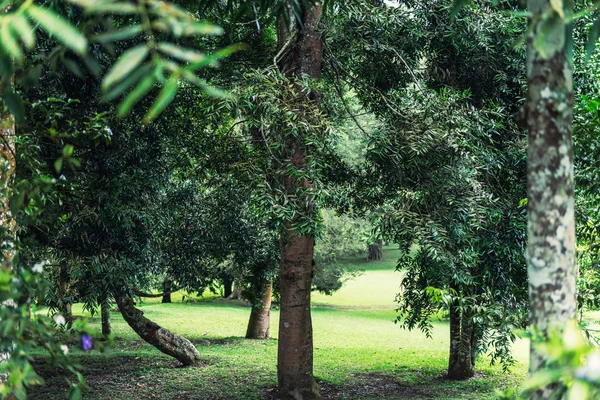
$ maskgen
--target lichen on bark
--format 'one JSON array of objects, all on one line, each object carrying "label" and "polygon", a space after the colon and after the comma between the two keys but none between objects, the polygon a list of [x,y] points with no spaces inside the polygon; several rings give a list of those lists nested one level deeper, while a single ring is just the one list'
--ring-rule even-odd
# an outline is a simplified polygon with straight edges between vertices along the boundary
[{"label": "lichen on bark", "polygon": [[[573,163],[572,118],[573,99],[572,70],[565,45],[550,52],[540,51],[539,37],[543,34],[543,22],[554,12],[548,0],[528,0],[528,6],[531,16],[528,40],[528,80],[527,116],[529,132],[528,161],[528,243],[527,256],[530,302],[530,323],[545,336],[553,326],[564,326],[566,321],[575,318],[576,308],[575,292],[576,287]],[[546,358],[534,342],[531,347],[530,372],[534,372],[544,367]],[[546,387],[537,391],[531,398],[547,398],[552,388]],[[562,20],[561,34],[565,35],[565,43],[569,42],[567,27]],[[566,8],[570,6],[567,1],[563,3]]]}]

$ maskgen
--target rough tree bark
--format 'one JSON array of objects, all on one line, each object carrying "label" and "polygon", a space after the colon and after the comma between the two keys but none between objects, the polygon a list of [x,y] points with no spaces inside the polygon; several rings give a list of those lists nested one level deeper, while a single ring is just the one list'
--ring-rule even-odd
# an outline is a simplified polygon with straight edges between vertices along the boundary
[{"label": "rough tree bark", "polygon": [[227,274],[223,274],[222,278],[224,287],[223,298],[228,298],[233,292],[232,287],[233,289],[234,280],[233,282],[233,277]]},{"label": "rough tree bark", "polygon": [[[281,294],[278,351],[278,377],[279,393],[282,399],[305,400],[321,398],[313,373],[313,344],[310,299],[313,269],[314,241],[313,236],[301,235],[294,231],[289,221],[281,235],[280,290]],[[281,57],[278,64],[280,71],[293,81],[303,76],[320,80],[323,55],[323,48],[319,26],[322,13],[322,5],[318,3],[304,6],[299,15],[299,22],[292,11],[294,0],[288,0],[286,5],[289,12],[289,27],[282,16],[279,21],[278,38]],[[301,169],[306,167],[306,151],[302,137],[288,138],[286,145],[286,152],[292,155],[292,163],[295,168]],[[293,180],[288,177],[284,179],[285,190],[291,194],[297,193],[299,187],[311,185],[313,182]],[[313,101],[318,102],[320,95],[314,91],[305,95]]]},{"label": "rough tree bark", "polygon": [[101,302],[101,319],[102,333],[104,337],[108,337],[111,333],[110,310],[110,305],[109,300],[106,296]]},{"label": "rough tree bark", "polygon": [[[572,79],[572,68],[565,44],[569,41],[569,30],[547,0],[528,0],[528,8],[531,14],[528,42],[528,72],[527,119],[529,132],[528,159],[528,240],[527,259],[529,282],[530,310],[530,325],[537,327],[545,336],[551,328],[562,329],[568,320],[576,318],[575,250],[572,121],[573,98]],[[535,372],[544,367],[546,359],[533,342],[530,353],[530,373]],[[545,37],[549,38],[542,53],[534,40],[541,37],[543,17],[556,19],[550,33],[544,32]],[[531,396],[535,399],[548,399],[553,387],[544,387]],[[573,4],[566,0],[563,4],[568,16]]]},{"label": "rough tree bark", "polygon": [[370,244],[368,248],[368,261],[374,261],[383,260],[383,248],[382,250],[383,243],[382,239],[376,239],[378,240],[374,243]]},{"label": "rough tree bark", "polygon": [[166,278],[165,278],[163,282],[163,293],[164,293],[162,298],[161,303],[171,303],[172,301],[171,297],[172,283],[170,279]]},{"label": "rough tree bark", "polygon": [[193,344],[187,339],[162,327],[143,316],[143,312],[135,307],[131,298],[123,293],[115,292],[114,295],[117,305],[125,320],[134,331],[144,340],[155,347],[162,352],[177,359],[183,364],[187,366],[191,366],[198,365],[201,361],[199,352]]},{"label": "rough tree bark", "polygon": [[272,282],[263,280],[258,284],[256,289],[260,294],[260,302],[257,304],[252,304],[252,308],[246,334],[246,339],[265,339],[269,338],[270,320],[270,314],[272,295],[272,289],[273,287]]},{"label": "rough tree bark", "polygon": [[471,316],[466,313],[461,313],[457,303],[450,305],[450,348],[448,372],[448,378],[457,380],[466,379],[475,376],[475,361],[477,353],[477,344],[473,322],[471,320]]}]

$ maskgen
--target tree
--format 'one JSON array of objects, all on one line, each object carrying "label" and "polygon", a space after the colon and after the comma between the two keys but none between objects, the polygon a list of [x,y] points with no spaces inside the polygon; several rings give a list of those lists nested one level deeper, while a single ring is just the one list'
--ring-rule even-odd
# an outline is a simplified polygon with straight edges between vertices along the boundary
[{"label": "tree", "polygon": [[[575,253],[575,214],[574,209],[572,121],[573,99],[572,63],[569,47],[572,42],[571,29],[565,18],[572,14],[572,1],[552,3],[544,0],[528,0],[528,9],[531,14],[528,40],[528,93],[526,106],[529,134],[528,157],[528,243],[527,258],[530,300],[530,323],[544,338],[553,326],[560,328],[576,316]],[[531,343],[530,372],[533,373],[545,367],[546,357],[536,345]],[[548,386],[537,390],[531,397],[539,399],[548,399],[553,388]]]},{"label": "tree", "polygon": [[[520,202],[525,196],[524,136],[517,125],[516,105],[522,96],[524,50],[513,46],[512,39],[524,29],[523,23],[509,13],[494,12],[488,2],[477,2],[462,9],[459,19],[452,20],[452,0],[417,3],[406,2],[397,8],[389,8],[382,3],[347,8],[336,22],[331,46],[333,66],[340,80],[353,87],[359,100],[380,121],[381,127],[367,134],[371,140],[366,171],[357,182],[357,205],[366,209],[382,207],[382,229],[403,249],[397,268],[405,271],[403,290],[398,296],[402,313],[398,320],[404,327],[428,330],[430,316],[440,312],[449,313],[451,335],[448,369],[449,378],[464,379],[475,374],[475,355],[490,348],[501,361],[510,362],[511,328],[523,325],[523,315],[526,308],[525,265],[523,255],[525,232],[525,214]],[[347,51],[350,41],[364,52]]]},{"label": "tree", "polygon": [[[299,209],[284,224],[281,240],[280,289],[281,295],[280,322],[278,344],[278,383],[281,396],[285,399],[305,400],[320,398],[319,390],[313,376],[313,345],[310,303],[311,282],[313,273],[314,243],[314,234],[301,232],[293,225],[301,219]],[[299,80],[307,77],[316,80],[320,79],[323,59],[323,45],[321,39],[320,24],[323,8],[322,4],[303,4],[299,10],[295,9],[296,3],[288,0],[286,14],[291,22],[288,26],[281,15],[277,32],[281,57],[278,61],[278,67],[297,87],[296,95],[318,104],[320,94],[315,90],[302,91]],[[284,193],[289,197],[294,196],[298,198],[297,203],[306,203],[304,212],[310,212],[314,205],[305,192],[314,183],[302,176],[301,171],[307,167],[308,157],[304,136],[296,137],[289,135],[284,144],[292,174],[283,175]]]},{"label": "tree", "polygon": [[[185,75],[184,80],[211,90],[209,85],[195,76],[195,71],[207,65],[197,62],[199,53],[187,52],[181,65],[170,60],[167,65],[165,56],[170,57],[176,49],[167,41],[161,43],[163,56],[156,53],[154,33],[184,35],[205,34],[218,34],[220,29],[211,25],[198,23],[191,15],[170,4],[163,3],[157,8],[145,2],[134,5],[122,3],[118,13],[130,14],[134,23],[139,13],[146,17],[141,23],[118,32],[110,22],[103,25],[108,31],[94,37],[109,47],[116,40],[135,37],[145,30],[145,36],[151,43],[144,43],[115,64],[103,81],[107,99],[113,99],[123,94],[126,89],[136,86],[121,105],[120,112],[124,113],[157,83],[165,85],[146,120],[150,121],[158,115],[172,99],[178,88],[179,78]],[[87,54],[88,40],[65,18],[60,16],[63,4],[53,3],[51,7],[37,5],[31,2],[10,2],[11,9],[4,9],[0,17],[2,24],[2,42],[0,46],[0,58],[1,64],[0,87],[2,95],[2,116],[6,115],[6,109],[19,118],[23,118],[25,109],[20,98],[16,93],[12,78],[15,71],[23,72],[17,85],[37,81],[38,64],[25,71],[19,71],[25,59],[26,50],[33,50],[40,35],[36,32],[40,27],[59,41],[59,46],[47,60],[52,64],[59,60],[76,75],[81,76],[83,71],[65,50],[69,49],[81,56],[93,73],[100,74],[100,68],[95,59]],[[24,385],[40,383],[29,363],[29,355],[20,350],[23,345],[32,341],[16,334],[15,327],[21,332],[34,331],[44,348],[48,349],[60,365],[68,366],[72,372],[76,372],[75,368],[64,362],[64,357],[56,357],[56,352],[64,352],[47,334],[52,331],[45,322],[38,318],[33,321],[24,320],[18,313],[2,309],[2,319],[6,327],[1,350],[9,349],[12,355],[9,361],[1,366],[15,372],[15,378],[0,387],[3,394],[15,389],[21,397],[25,392]],[[41,190],[51,185],[42,175],[33,178],[34,187],[20,181],[19,186],[4,192],[6,198],[12,198],[13,211],[26,210],[25,219],[36,220],[45,201]],[[32,284],[42,287],[40,280],[18,271],[3,274],[3,282],[6,277],[13,280],[10,288],[2,287],[2,298],[19,300],[36,291]],[[69,15],[78,19],[80,28],[88,23],[93,27],[106,11],[101,3],[82,3],[86,17],[77,8],[69,10]],[[139,80],[155,66],[167,73],[151,79]],[[73,385],[69,391],[70,396],[80,395],[81,386]],[[67,147],[57,165],[70,157],[72,149]],[[208,57],[213,62],[231,51],[227,50],[217,55]],[[2,237],[2,243],[9,243],[8,238]],[[168,23],[161,23],[163,18],[168,19]],[[84,327],[78,326],[79,330],[86,331]],[[151,18],[157,24],[150,25]],[[127,57],[127,64],[121,61]]]}]

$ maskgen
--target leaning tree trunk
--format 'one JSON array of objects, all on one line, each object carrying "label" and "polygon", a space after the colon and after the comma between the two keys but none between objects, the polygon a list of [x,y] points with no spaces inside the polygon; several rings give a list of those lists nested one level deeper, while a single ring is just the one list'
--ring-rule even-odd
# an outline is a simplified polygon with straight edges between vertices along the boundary
[{"label": "leaning tree trunk", "polygon": [[[570,41],[570,30],[548,0],[528,0],[528,7],[531,14],[528,42],[528,73],[527,118],[529,131],[528,160],[528,238],[527,259],[529,282],[530,310],[530,324],[538,328],[546,336],[550,329],[562,329],[568,320],[575,319],[576,315],[574,200],[573,167],[572,114],[573,105],[572,68],[567,51],[567,45]],[[536,344],[532,342],[530,356],[530,374],[545,367],[546,357]],[[548,399],[553,387],[544,387],[531,396],[535,399]],[[563,1],[567,17],[572,9],[572,2]],[[553,28],[548,36],[547,29],[549,18],[553,18]],[[542,46],[535,40],[541,38]]]},{"label": "leaning tree trunk", "polygon": [[475,372],[476,344],[474,326],[469,313],[461,313],[457,303],[455,301],[450,307],[450,347],[448,373],[448,378],[458,380],[467,379],[474,376]]},{"label": "leaning tree trunk", "polygon": [[[295,232],[288,220],[281,235],[280,288],[281,299],[278,350],[278,377],[279,393],[282,399],[305,400],[321,398],[313,373],[313,342],[310,300],[313,273],[314,239],[311,235],[302,235]],[[279,21],[278,36],[281,58],[278,64],[279,69],[293,82],[303,76],[320,80],[323,55],[323,45],[321,39],[321,34],[318,30],[322,13],[321,3],[305,4],[298,14],[299,21],[292,11],[295,1],[288,0],[286,4],[289,15],[289,26],[282,16]],[[308,168],[306,146],[301,134],[299,137],[291,136],[286,139],[285,150],[290,155],[293,168],[300,170]],[[313,183],[305,179],[296,179],[287,175],[284,179],[285,190],[291,197],[303,192]],[[303,91],[299,87],[299,92],[306,96],[308,101],[319,102],[320,93]],[[299,197],[297,203],[313,207],[312,201],[306,197]]]},{"label": "leaning tree trunk", "polygon": [[108,337],[111,333],[110,309],[110,305],[108,297],[105,297],[101,302],[101,319],[102,333],[104,337]]},{"label": "leaning tree trunk", "polygon": [[[3,111],[4,104],[0,103],[0,161],[6,163],[0,174],[2,189],[7,189],[12,185],[16,168],[16,128],[14,119],[10,112]],[[15,233],[15,222],[10,212],[9,204],[9,200],[6,195],[0,204],[1,208],[0,213],[0,229],[2,242],[14,241]],[[12,267],[14,253],[12,249],[8,248],[2,252],[1,268],[6,271],[10,271]],[[8,300],[1,304],[2,307],[14,307],[16,303],[12,300]],[[0,352],[0,363],[4,362],[9,356],[8,352]],[[9,377],[5,374],[0,374],[0,385]],[[11,400],[15,399],[14,394],[9,394],[5,400]]]},{"label": "leaning tree trunk", "polygon": [[194,345],[187,339],[162,327],[143,316],[143,312],[135,307],[131,298],[123,293],[115,292],[114,295],[117,305],[125,320],[134,331],[144,340],[155,347],[162,352],[177,359],[183,364],[187,366],[199,365],[200,361],[200,354]]},{"label": "leaning tree trunk", "polygon": [[233,290],[227,298],[229,300],[242,300],[243,298],[243,287],[239,282],[235,281],[234,280],[233,286]]},{"label": "leaning tree trunk", "polygon": [[375,243],[370,244],[368,248],[368,260],[371,261],[376,261],[383,260],[383,251],[382,247],[383,243],[382,239],[378,239]]},{"label": "leaning tree trunk", "polygon": [[252,308],[246,334],[246,339],[265,339],[269,338],[270,320],[270,314],[272,295],[272,290],[273,286],[271,281],[260,280],[256,289],[260,294],[260,302],[256,304],[252,304]]}]

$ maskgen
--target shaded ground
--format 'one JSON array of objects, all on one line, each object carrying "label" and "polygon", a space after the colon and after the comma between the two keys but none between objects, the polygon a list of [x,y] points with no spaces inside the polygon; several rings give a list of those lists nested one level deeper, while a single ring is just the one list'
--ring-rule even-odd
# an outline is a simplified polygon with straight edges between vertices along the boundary
[{"label": "shaded ground", "polygon": [[[425,398],[433,398],[423,393],[414,390],[400,383],[392,376],[376,373],[371,373],[367,374],[352,374],[356,378],[352,384],[344,385],[335,385],[324,382],[319,382],[320,390],[324,400],[339,400],[354,399],[358,400],[377,399],[387,399],[391,400],[402,399]],[[268,388],[262,396],[260,400],[279,400],[276,388]]]}]

